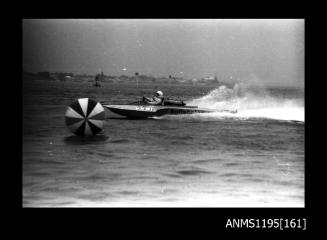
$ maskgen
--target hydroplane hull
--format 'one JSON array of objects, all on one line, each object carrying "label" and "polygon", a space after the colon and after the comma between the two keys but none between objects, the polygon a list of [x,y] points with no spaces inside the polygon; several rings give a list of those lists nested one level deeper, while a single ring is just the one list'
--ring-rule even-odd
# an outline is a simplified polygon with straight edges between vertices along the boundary
[{"label": "hydroplane hull", "polygon": [[[116,114],[130,118],[143,118],[156,117],[164,115],[188,114],[199,113],[203,113],[220,112],[215,110],[202,108],[198,108],[197,106],[173,106],[151,105],[102,105],[105,107]],[[224,110],[232,113],[236,113],[234,111]]]}]

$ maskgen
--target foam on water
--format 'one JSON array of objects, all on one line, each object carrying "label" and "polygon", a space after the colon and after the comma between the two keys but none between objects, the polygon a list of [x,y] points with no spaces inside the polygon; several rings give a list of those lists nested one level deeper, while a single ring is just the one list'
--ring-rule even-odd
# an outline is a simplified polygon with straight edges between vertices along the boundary
[{"label": "foam on water", "polygon": [[200,115],[204,117],[225,118],[237,118],[241,119],[258,118],[266,118],[280,120],[292,120],[304,122],[304,104],[302,99],[297,98],[272,96],[264,88],[255,88],[247,86],[240,86],[239,84],[235,84],[233,88],[229,88],[225,86],[221,86],[213,90],[204,96],[187,102],[188,105],[195,105],[201,108],[207,108],[217,110],[237,110],[236,114],[225,112],[209,113]]}]

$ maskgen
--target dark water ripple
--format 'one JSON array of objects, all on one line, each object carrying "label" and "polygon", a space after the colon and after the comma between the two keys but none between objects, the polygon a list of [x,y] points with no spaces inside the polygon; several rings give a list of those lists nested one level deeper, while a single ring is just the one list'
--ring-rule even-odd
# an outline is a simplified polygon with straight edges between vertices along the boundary
[{"label": "dark water ripple", "polygon": [[211,172],[203,170],[181,170],[176,172],[178,173],[178,174],[186,176],[192,176],[207,174],[211,174]]},{"label": "dark water ripple", "polygon": [[192,163],[197,164],[204,164],[204,165],[212,163],[217,163],[221,161],[225,161],[223,159],[217,158],[213,158],[211,159],[200,159],[192,161]]},{"label": "dark water ripple", "polygon": [[111,140],[110,143],[128,143],[131,141],[127,139],[119,139],[117,140]]},{"label": "dark water ripple", "polygon": [[230,163],[225,163],[224,166],[229,167],[233,167],[237,166],[237,167],[241,165],[240,163],[232,162]]}]

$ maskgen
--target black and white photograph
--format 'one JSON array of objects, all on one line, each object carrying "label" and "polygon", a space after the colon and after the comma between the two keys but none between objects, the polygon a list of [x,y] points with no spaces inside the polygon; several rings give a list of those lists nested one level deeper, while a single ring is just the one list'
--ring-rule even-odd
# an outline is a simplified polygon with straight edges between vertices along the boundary
[{"label": "black and white photograph", "polygon": [[22,208],[154,208],[305,208],[305,53],[305,19],[114,19],[51,19],[21,18],[22,33]]}]

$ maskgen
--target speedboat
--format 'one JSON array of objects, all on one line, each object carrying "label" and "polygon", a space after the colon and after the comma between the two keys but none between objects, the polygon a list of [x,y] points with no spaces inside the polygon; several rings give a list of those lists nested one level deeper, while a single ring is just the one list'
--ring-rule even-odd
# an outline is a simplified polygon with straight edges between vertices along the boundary
[{"label": "speedboat", "polygon": [[230,110],[215,110],[203,108],[199,108],[196,106],[188,106],[182,101],[169,99],[165,99],[161,105],[151,105],[144,101],[133,102],[129,104],[115,105],[110,105],[103,102],[102,101],[102,105],[114,113],[123,116],[130,118],[144,118],[157,117],[165,115],[187,114],[200,113],[223,112],[236,113],[237,110],[232,111]]}]

